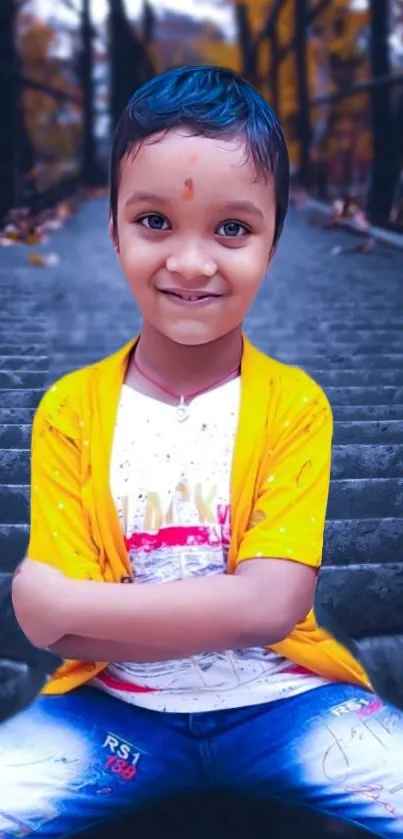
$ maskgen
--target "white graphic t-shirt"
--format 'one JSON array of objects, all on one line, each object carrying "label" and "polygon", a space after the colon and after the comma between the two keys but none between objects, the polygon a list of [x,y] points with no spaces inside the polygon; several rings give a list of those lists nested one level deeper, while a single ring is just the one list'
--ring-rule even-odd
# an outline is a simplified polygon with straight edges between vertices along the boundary
[{"label": "white graphic t-shirt", "polygon": [[[175,407],[138,393],[124,384],[122,389],[115,430],[111,462],[111,488],[134,571],[134,585],[162,583],[207,575],[225,574],[230,536],[230,477],[240,395],[240,380],[236,379],[192,400],[188,418],[183,422],[177,422]],[[155,710],[175,712],[196,712],[238,707],[267,702],[299,693],[324,684],[324,680],[269,650],[258,647],[243,650],[213,651],[178,660],[145,663],[119,662],[112,663],[92,681],[94,685],[129,703]]]}]

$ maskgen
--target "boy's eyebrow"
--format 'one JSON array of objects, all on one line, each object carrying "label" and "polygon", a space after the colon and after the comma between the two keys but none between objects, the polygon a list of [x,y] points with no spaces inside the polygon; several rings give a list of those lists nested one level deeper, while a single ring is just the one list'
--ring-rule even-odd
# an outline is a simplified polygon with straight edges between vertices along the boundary
[{"label": "boy's eyebrow", "polygon": [[166,199],[153,193],[143,191],[139,191],[132,194],[127,200],[125,206],[127,207],[134,203],[144,201],[157,202],[162,203],[166,203]]},{"label": "boy's eyebrow", "polygon": [[228,210],[231,210],[237,212],[246,212],[264,218],[264,216],[262,212],[256,205],[249,201],[245,200],[240,200],[236,201],[230,201],[223,203],[222,207]]}]

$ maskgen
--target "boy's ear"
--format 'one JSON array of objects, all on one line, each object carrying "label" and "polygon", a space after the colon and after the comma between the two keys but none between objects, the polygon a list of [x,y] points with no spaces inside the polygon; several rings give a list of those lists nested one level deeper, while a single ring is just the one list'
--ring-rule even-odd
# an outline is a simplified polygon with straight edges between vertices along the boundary
[{"label": "boy's ear", "polygon": [[116,227],[113,220],[112,213],[109,216],[109,229],[110,235],[115,252],[119,259],[119,243],[117,231]]}]

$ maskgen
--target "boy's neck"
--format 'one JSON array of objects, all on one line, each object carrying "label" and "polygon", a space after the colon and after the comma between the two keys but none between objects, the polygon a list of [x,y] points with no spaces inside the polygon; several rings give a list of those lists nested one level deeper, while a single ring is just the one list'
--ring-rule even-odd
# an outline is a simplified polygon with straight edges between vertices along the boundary
[{"label": "boy's neck", "polygon": [[153,329],[150,325],[144,323],[136,349],[136,359],[145,373],[156,378],[173,392],[185,395],[191,391],[212,386],[220,379],[224,379],[232,373],[237,365],[241,363],[242,351],[242,326],[211,343],[194,346],[179,344],[172,341]]}]

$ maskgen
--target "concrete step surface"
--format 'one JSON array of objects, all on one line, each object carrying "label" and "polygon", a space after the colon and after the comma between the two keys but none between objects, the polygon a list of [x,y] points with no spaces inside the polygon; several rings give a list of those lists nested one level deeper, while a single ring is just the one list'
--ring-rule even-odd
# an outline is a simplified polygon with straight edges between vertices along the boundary
[{"label": "concrete step surface", "polygon": [[47,340],[41,342],[37,341],[17,344],[4,343],[2,334],[0,332],[0,356],[3,358],[11,358],[15,357],[19,358],[23,357],[28,359],[34,357],[39,358],[46,355],[49,348],[49,344]]},{"label": "concrete step surface", "polygon": [[49,369],[49,357],[46,355],[39,355],[35,353],[22,355],[2,355],[0,352],[0,371],[2,374],[13,371],[24,372],[34,372],[38,371],[45,372]]}]

